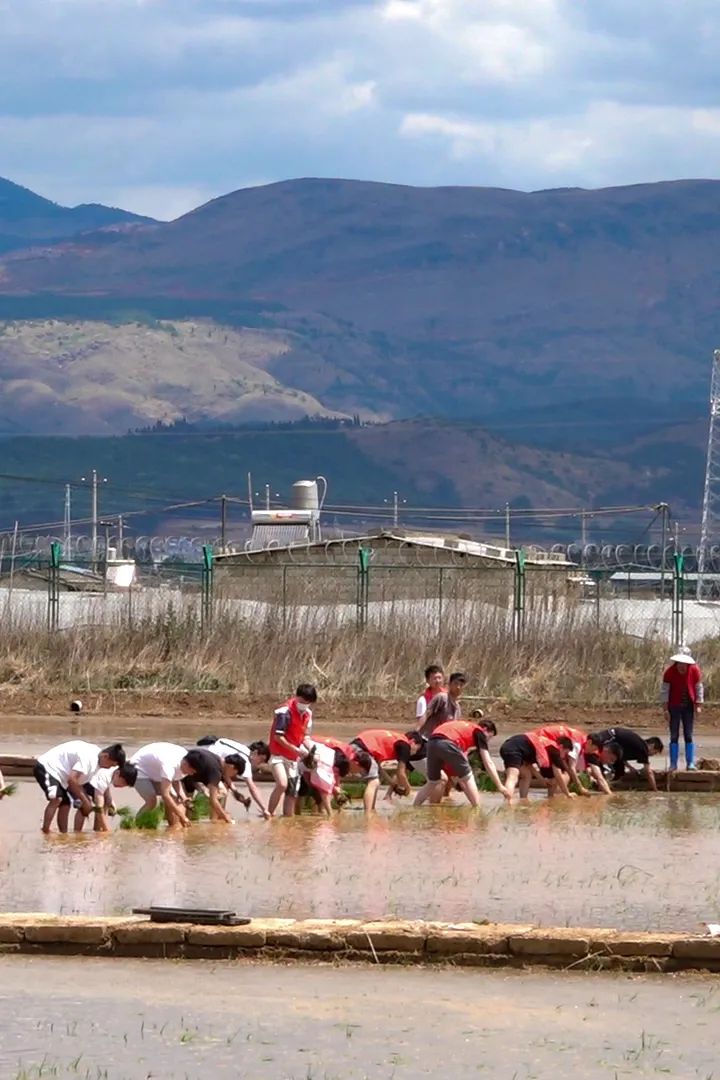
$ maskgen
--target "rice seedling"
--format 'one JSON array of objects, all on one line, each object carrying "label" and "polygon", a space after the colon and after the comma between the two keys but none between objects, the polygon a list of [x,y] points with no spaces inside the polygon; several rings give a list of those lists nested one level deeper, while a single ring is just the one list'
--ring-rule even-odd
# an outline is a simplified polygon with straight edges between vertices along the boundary
[{"label": "rice seedling", "polygon": [[150,811],[143,808],[135,814],[131,812],[122,814],[120,824],[120,828],[126,830],[157,830],[165,819],[164,807],[160,804]]},{"label": "rice seedling", "polygon": [[9,783],[0,789],[0,798],[9,797],[15,794],[17,790],[18,785],[15,783]]}]

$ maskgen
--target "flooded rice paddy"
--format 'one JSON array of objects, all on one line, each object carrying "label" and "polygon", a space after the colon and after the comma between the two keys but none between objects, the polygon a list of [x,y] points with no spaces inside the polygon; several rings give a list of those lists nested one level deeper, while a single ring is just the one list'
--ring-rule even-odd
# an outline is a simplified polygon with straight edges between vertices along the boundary
[{"label": "flooded rice paddy", "polygon": [[[415,809],[404,800],[379,804],[379,813],[366,818],[359,809],[344,810],[331,821],[312,816],[265,822],[239,808],[232,828],[200,822],[185,833],[115,831],[104,835],[43,836],[39,830],[44,801],[35,782],[20,780],[16,794],[0,803],[0,910],[90,914],[126,913],[134,906],[151,904],[226,907],[251,916],[380,918],[387,915],[446,920],[526,921],[543,925],[613,926],[623,929],[693,930],[720,917],[720,795],[632,793],[574,801],[534,798],[529,806],[507,808],[498,796],[486,795],[479,813],[461,805]],[[133,792],[118,792],[118,804],[140,805]]]},{"label": "flooded rice paddy", "polygon": [[292,966],[189,962],[173,968],[166,961],[0,957],[0,1075],[6,1080],[59,1077],[77,1080],[193,1080],[262,1077],[266,1080],[405,1080],[447,1074],[450,1060],[453,1077],[501,1080],[545,1080],[563,1075],[579,1080],[662,1077],[707,1080],[717,1076],[716,1034],[720,995],[718,979],[582,975],[363,967]]}]

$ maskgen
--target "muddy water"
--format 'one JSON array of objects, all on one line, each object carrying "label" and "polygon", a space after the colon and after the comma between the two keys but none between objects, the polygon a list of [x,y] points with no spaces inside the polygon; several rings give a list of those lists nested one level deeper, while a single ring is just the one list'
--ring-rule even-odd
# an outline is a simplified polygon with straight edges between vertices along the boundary
[{"label": "muddy water", "polygon": [[349,967],[184,963],[180,968],[167,962],[7,957],[0,959],[0,1075],[6,1080],[28,1080],[40,1076],[117,1080],[195,1080],[263,1077],[267,1080],[397,1080],[446,1075],[451,1059],[453,1077],[503,1080],[547,1080],[561,1076],[582,1080],[658,1077],[706,1080],[717,1074],[716,1032],[720,993],[717,980],[588,976]]},{"label": "muddy water", "polygon": [[[24,781],[15,796],[0,803],[0,910],[119,914],[148,903],[225,907],[254,916],[330,917],[355,916],[374,918],[389,915],[451,920],[482,919],[576,925],[692,930],[720,916],[720,795],[634,793],[575,801],[536,799],[527,807],[506,808],[498,796],[486,795],[480,813],[459,805],[417,809],[402,803],[381,803],[379,813],[368,818],[356,809],[345,810],[330,821],[311,816],[267,823],[241,809],[235,827],[199,823],[183,834],[114,831],[107,835],[43,836],[39,829],[44,800],[35,782]],[[140,800],[130,791],[117,801],[137,806]]]}]

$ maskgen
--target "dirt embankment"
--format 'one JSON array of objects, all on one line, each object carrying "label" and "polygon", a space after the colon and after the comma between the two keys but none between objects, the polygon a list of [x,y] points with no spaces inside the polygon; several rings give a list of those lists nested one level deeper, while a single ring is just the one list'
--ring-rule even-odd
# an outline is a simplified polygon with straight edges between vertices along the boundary
[{"label": "dirt embankment", "polygon": [[[218,692],[208,693],[191,693],[110,692],[81,695],[85,718],[124,717],[189,721],[198,718],[232,719],[236,721],[265,723],[278,703],[277,696],[256,696]],[[486,714],[494,719],[500,730],[519,730],[553,722],[563,722],[587,728],[596,728],[621,724],[643,730],[655,730],[664,725],[660,705],[635,703],[621,705],[588,707],[581,704],[534,702],[478,701],[468,697],[465,712],[469,717],[472,709],[481,706]],[[346,697],[318,703],[315,713],[318,725],[369,726],[407,727],[413,720],[413,701],[402,699]],[[7,695],[0,693],[0,724],[3,717],[69,717],[70,695],[55,692],[39,693],[15,691]],[[704,729],[720,730],[720,706],[712,705],[703,710],[701,723]]]}]

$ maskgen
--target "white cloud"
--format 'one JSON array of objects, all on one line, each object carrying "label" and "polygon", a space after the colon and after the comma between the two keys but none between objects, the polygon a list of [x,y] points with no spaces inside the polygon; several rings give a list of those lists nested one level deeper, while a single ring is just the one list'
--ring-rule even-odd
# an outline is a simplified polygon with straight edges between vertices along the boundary
[{"label": "white cloud", "polygon": [[407,0],[0,0],[0,173],[68,202],[99,198],[163,216],[199,199],[254,181],[301,175],[343,175],[411,183],[498,183],[519,187],[605,183],[718,172],[717,55],[720,36],[715,0]]}]

